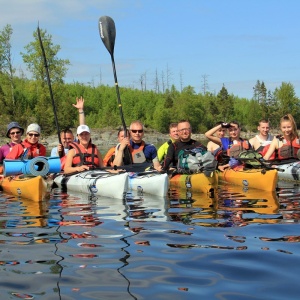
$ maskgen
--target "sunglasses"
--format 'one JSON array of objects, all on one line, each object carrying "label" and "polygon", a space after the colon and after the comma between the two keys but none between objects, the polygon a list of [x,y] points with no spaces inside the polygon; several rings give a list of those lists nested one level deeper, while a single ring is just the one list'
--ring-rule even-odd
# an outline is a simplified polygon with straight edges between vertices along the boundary
[{"label": "sunglasses", "polygon": [[139,132],[137,133],[143,133],[143,129],[139,130],[131,130],[131,132],[135,133]]},{"label": "sunglasses", "polygon": [[22,131],[18,131],[14,132],[10,132],[10,135],[20,134],[21,132]]},{"label": "sunglasses", "polygon": [[29,133],[28,134],[30,137],[35,136],[33,137],[38,137],[41,135],[37,133],[38,134],[33,133]]}]

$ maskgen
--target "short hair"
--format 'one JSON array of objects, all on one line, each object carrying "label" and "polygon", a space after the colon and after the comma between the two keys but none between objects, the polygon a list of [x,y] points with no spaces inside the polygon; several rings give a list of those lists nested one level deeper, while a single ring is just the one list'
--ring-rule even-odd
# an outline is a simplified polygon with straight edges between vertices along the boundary
[{"label": "short hair", "polygon": [[178,123],[179,126],[179,123],[189,123],[191,129],[192,131],[192,126],[189,120],[187,119],[181,119]]},{"label": "short hair", "polygon": [[238,122],[234,120],[228,123],[230,124],[234,124],[238,126],[238,128],[242,128],[241,127],[239,123],[240,122]]},{"label": "short hair", "polygon": [[175,123],[170,123],[169,128],[170,129],[177,127],[178,127],[178,123],[177,123],[173,122]]},{"label": "short hair", "polygon": [[263,123],[269,123],[271,122],[267,119],[260,119],[258,123],[258,124]]},{"label": "short hair", "polygon": [[141,125],[143,130],[144,130],[144,126],[142,122],[140,120],[136,120],[132,122],[131,123],[129,129],[130,131],[133,124],[137,124]]},{"label": "short hair", "polygon": [[73,133],[71,129],[67,128],[66,128],[62,130],[61,129],[60,134],[64,133],[64,134],[68,133],[73,135]]}]

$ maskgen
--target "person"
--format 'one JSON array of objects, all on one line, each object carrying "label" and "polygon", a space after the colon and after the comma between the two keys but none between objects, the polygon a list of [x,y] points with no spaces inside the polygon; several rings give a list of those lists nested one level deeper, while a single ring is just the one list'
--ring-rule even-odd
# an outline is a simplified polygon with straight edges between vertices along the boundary
[{"label": "person", "polygon": [[191,123],[187,120],[180,120],[178,123],[178,132],[179,140],[169,145],[166,157],[163,164],[163,169],[164,171],[168,171],[171,165],[172,169],[173,168],[177,166],[178,162],[178,157],[180,150],[191,150],[198,147],[202,147],[203,149],[207,150],[207,148],[199,142],[191,138],[192,128]]},{"label": "person", "polygon": [[[103,163],[105,167],[113,166],[113,162],[115,157],[115,154],[116,146],[114,146],[110,148],[106,154],[103,159]],[[118,142],[121,143],[121,142],[124,138],[124,133],[125,133],[124,129],[119,129],[117,137],[118,138]],[[127,129],[127,136],[129,136],[129,132]]]},{"label": "person", "polygon": [[[46,156],[46,148],[43,144],[39,143],[40,133],[41,135],[41,129],[39,125],[35,123],[31,123],[27,128],[26,133],[26,139],[20,143],[15,145],[8,154],[7,153],[6,159],[18,159],[22,157],[24,155],[26,158],[31,159],[38,156]],[[27,149],[27,154],[26,152]]]},{"label": "person", "polygon": [[[62,143],[52,149],[50,156],[53,157],[61,156],[59,155],[61,151],[64,151],[64,155],[68,154],[69,148],[69,144],[74,141],[74,137],[73,133],[71,129],[65,129],[60,132],[60,138]],[[80,98],[76,97],[76,104],[72,104],[74,107],[78,109],[79,119],[79,125],[83,125],[85,124],[84,103],[84,98],[81,96]]]},{"label": "person", "polygon": [[11,139],[10,140],[9,142],[1,146],[0,151],[0,163],[2,163],[4,159],[5,159],[7,155],[16,144],[20,144],[22,141],[22,136],[24,132],[24,129],[20,126],[18,122],[12,122],[7,125],[7,129],[6,136]]},{"label": "person", "polygon": [[[211,152],[215,155],[220,149],[220,145],[212,141],[209,141],[207,144],[207,150]],[[223,127],[219,128],[215,133],[217,137],[221,138],[225,137],[226,131],[227,129]],[[214,125],[216,126],[221,124],[224,122],[218,122]]]},{"label": "person", "polygon": [[294,158],[292,159],[299,159],[300,148],[299,135],[298,137],[297,127],[294,119],[291,114],[285,114],[280,120],[280,128],[283,136],[277,136],[273,139],[267,152],[264,156],[264,160],[270,160],[271,156],[276,152],[276,159],[282,160]]},{"label": "person", "polygon": [[92,168],[103,168],[103,162],[101,154],[96,146],[92,143],[91,139],[91,135],[90,128],[86,125],[79,125],[77,129],[77,134],[78,142],[70,143],[69,147],[69,151],[66,156],[64,167],[64,173],[66,174],[88,170]]},{"label": "person", "polygon": [[[115,158],[112,165],[116,166],[127,165],[131,163],[135,164],[136,163],[152,162],[154,167],[157,171],[161,171],[162,169],[157,157],[157,151],[156,147],[152,144],[148,144],[143,141],[144,133],[144,127],[141,121],[138,120],[131,122],[129,130],[130,134],[130,138],[126,137],[117,145],[115,153]],[[129,149],[129,152],[124,149]]]},{"label": "person", "polygon": [[178,132],[178,123],[171,123],[169,126],[169,133],[170,139],[161,145],[157,151],[158,157],[159,162],[161,163],[163,162],[165,158],[170,144],[173,143],[179,139]]},{"label": "person", "polygon": [[259,133],[254,137],[249,140],[249,142],[254,150],[262,154],[262,155],[266,154],[267,150],[268,150],[269,146],[274,138],[274,136],[269,133],[270,129],[269,121],[265,119],[261,119],[259,122],[257,129]]},{"label": "person", "polygon": [[[219,165],[218,167],[220,171],[224,171],[227,167],[234,168],[238,166],[242,163],[236,159],[241,152],[247,150],[251,149],[251,146],[248,140],[240,138],[240,134],[241,130],[239,123],[235,121],[233,121],[229,123],[223,123],[216,126],[206,132],[205,135],[209,140],[219,145],[226,152],[228,157],[230,157],[229,162],[223,165]],[[220,138],[214,135],[218,130],[223,127],[224,128],[228,128],[229,137],[224,137]]]},{"label": "person", "polygon": [[65,155],[68,153],[69,149],[69,144],[74,141],[74,137],[73,133],[71,129],[65,129],[60,132],[60,137],[62,144],[57,144],[59,145],[53,148],[52,148],[50,156],[53,157],[61,156],[59,154],[59,153],[63,148],[64,152],[64,156]]}]

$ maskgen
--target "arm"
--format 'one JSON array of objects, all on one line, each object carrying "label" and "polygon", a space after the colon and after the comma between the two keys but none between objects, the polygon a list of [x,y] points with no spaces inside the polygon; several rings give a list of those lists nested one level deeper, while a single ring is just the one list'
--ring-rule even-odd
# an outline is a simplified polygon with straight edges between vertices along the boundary
[{"label": "arm", "polygon": [[167,154],[163,164],[163,170],[167,171],[168,170],[171,163],[174,162],[175,151],[174,144],[170,144],[168,148]]},{"label": "arm", "polygon": [[160,146],[157,151],[157,157],[159,161],[159,162],[163,161],[164,158],[167,152],[168,146],[169,146],[168,142],[166,142]]},{"label": "arm", "polygon": [[277,148],[278,150],[278,142],[279,142],[277,138],[274,138],[271,143],[269,148],[267,152],[263,158],[266,160],[269,160],[271,156],[274,152]]},{"label": "arm", "polygon": [[84,98],[82,97],[78,98],[77,96],[76,98],[76,104],[72,104],[74,107],[78,109],[79,117],[79,125],[84,125],[85,123],[84,105]]},{"label": "arm", "polygon": [[115,166],[119,166],[123,165],[123,160],[124,148],[125,150],[126,146],[130,144],[129,142],[129,139],[130,138],[126,137],[117,145],[115,153],[115,157],[113,162],[112,165]]},{"label": "arm", "polygon": [[223,146],[222,145],[221,139],[215,136],[214,137],[215,132],[221,128],[222,128],[222,124],[218,125],[211,129],[206,132],[205,135],[209,140],[219,145],[219,146]]}]

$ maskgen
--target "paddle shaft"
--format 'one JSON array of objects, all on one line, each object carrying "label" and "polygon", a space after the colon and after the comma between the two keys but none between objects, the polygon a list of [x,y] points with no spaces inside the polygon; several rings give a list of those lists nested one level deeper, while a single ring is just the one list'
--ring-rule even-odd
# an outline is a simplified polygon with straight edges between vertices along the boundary
[{"label": "paddle shaft", "polygon": [[[43,58],[45,70],[46,72],[47,81],[49,89],[50,96],[52,103],[53,110],[57,132],[59,144],[62,144],[60,136],[60,132],[59,125],[58,121],[56,108],[53,94],[50,76],[48,67],[47,60],[40,32],[40,29],[38,25],[37,30],[38,36]],[[58,153],[60,157],[63,157],[64,155],[64,150],[63,150]]]}]

